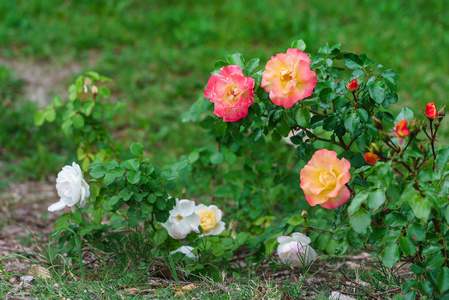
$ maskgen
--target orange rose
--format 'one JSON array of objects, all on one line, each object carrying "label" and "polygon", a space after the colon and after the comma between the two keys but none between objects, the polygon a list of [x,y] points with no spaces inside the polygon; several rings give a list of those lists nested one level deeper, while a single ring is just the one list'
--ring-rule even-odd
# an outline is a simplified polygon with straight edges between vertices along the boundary
[{"label": "orange rose", "polygon": [[370,152],[367,152],[365,155],[364,160],[365,158],[366,163],[371,164],[369,165],[373,165],[380,159],[379,156]]},{"label": "orange rose", "polygon": [[407,120],[403,120],[398,122],[395,128],[396,136],[399,138],[404,138],[409,135],[409,130],[407,126]]},{"label": "orange rose", "polygon": [[300,171],[300,187],[303,189],[306,199],[311,206],[319,205],[328,209],[333,209],[341,206],[349,200],[350,196],[349,190],[346,186],[351,177],[349,170],[351,166],[349,162],[345,159],[338,159],[336,152],[323,149],[316,152],[306,166]]}]

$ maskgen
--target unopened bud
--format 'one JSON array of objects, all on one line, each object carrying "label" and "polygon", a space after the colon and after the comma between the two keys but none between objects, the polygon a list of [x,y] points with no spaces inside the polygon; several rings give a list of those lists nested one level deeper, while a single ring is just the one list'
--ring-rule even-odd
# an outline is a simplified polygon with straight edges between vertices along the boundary
[{"label": "unopened bud", "polygon": [[420,143],[419,146],[418,146],[421,152],[425,152],[424,146]]},{"label": "unopened bud", "polygon": [[373,165],[380,159],[379,156],[370,152],[367,152],[365,155],[364,160],[365,158],[366,163],[371,164],[369,165]]},{"label": "unopened bud", "polygon": [[301,218],[302,216],[305,220],[308,216],[308,212],[305,210],[304,209],[301,213]]},{"label": "unopened bud", "polygon": [[372,152],[374,154],[380,154],[381,152],[380,148],[379,147],[376,143],[371,143],[369,149],[370,147],[370,152]]},{"label": "unopened bud", "polygon": [[441,120],[445,115],[446,114],[445,111],[444,107],[438,111],[438,119]]},{"label": "unopened bud", "polygon": [[440,126],[440,122],[438,121],[437,120],[434,124],[435,128],[438,128]]},{"label": "unopened bud", "polygon": [[230,230],[235,230],[237,226],[237,223],[235,221],[231,221],[233,222],[230,222],[229,227]]},{"label": "unopened bud", "polygon": [[425,116],[430,119],[434,119],[438,117],[438,112],[435,106],[435,103],[433,102],[431,103],[429,103],[426,105]]},{"label": "unopened bud", "polygon": [[349,85],[348,86],[349,91],[353,92],[357,90],[359,87],[358,82],[357,84],[357,79],[353,79]]},{"label": "unopened bud", "polygon": [[92,95],[93,93],[94,95],[98,94],[99,90],[97,86],[93,85],[91,88]]},{"label": "unopened bud", "polygon": [[379,119],[373,116],[372,119],[373,117],[373,124],[375,128],[379,130],[383,130],[382,121]]}]

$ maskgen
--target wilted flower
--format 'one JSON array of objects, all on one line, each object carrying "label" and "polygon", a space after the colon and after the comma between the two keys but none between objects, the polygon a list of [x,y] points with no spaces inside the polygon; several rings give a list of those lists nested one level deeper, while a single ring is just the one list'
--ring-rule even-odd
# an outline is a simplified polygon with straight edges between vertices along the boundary
[{"label": "wilted flower", "polygon": [[395,128],[396,136],[399,138],[404,138],[409,135],[409,130],[407,125],[407,120],[404,119],[404,120],[398,122]]},{"label": "wilted flower", "polygon": [[278,245],[277,252],[282,262],[290,264],[295,267],[307,266],[316,259],[317,255],[314,249],[308,245],[311,241],[310,238],[301,233],[293,233],[291,237],[289,236],[281,236],[277,238]]},{"label": "wilted flower", "polygon": [[245,77],[240,67],[236,65],[229,65],[220,69],[220,74],[213,74],[208,81],[206,89],[204,93],[204,97],[209,99],[215,106],[214,114],[220,117],[222,117],[224,122],[232,122],[245,117],[247,115],[249,106],[254,103],[254,79],[250,77]]},{"label": "wilted flower", "polygon": [[222,216],[222,212],[217,206],[213,205],[207,206],[200,204],[195,209],[196,214],[200,217],[201,223],[200,221],[200,226],[202,227],[204,235],[219,235],[225,228],[225,223],[221,220]]},{"label": "wilted flower", "polygon": [[175,250],[170,252],[171,255],[173,255],[178,252],[183,254],[187,257],[194,260],[198,259],[198,256],[193,253],[194,248],[190,246],[181,246],[181,247]]},{"label": "wilted flower", "polygon": [[288,108],[298,101],[311,96],[317,83],[316,73],[310,69],[310,57],[299,49],[289,48],[286,53],[279,53],[268,61],[263,72],[261,86],[268,93],[271,100],[274,104]]},{"label": "wilted flower", "polygon": [[434,104],[433,102],[426,105],[426,107],[425,116],[431,119],[434,119],[438,117],[438,112],[435,106],[435,102]]},{"label": "wilted flower", "polygon": [[300,172],[300,187],[303,189],[306,199],[311,206],[319,205],[328,209],[333,209],[341,206],[347,202],[350,197],[350,193],[346,185],[349,181],[351,176],[349,170],[351,166],[349,162],[344,158],[340,160],[337,157],[337,153],[326,149],[323,149],[316,152],[315,153],[307,164]]},{"label": "wilted flower", "polygon": [[168,233],[172,238],[177,239],[185,238],[192,230],[198,233],[199,232],[198,227],[200,224],[200,218],[195,212],[195,202],[185,199],[180,200],[176,198],[176,204],[173,208],[169,213],[170,216],[166,222],[159,224],[163,227],[168,231]]},{"label": "wilted flower", "polygon": [[85,199],[89,197],[90,193],[89,186],[84,179],[79,165],[74,162],[73,161],[72,166],[64,166],[62,170],[58,174],[56,181],[56,186],[57,192],[61,200],[57,202],[48,207],[48,210],[52,212],[61,210],[65,208],[66,206],[71,207],[78,203],[82,206],[86,205],[85,204]]},{"label": "wilted flower", "polygon": [[360,87],[359,86],[357,82],[357,79],[353,79],[349,85],[348,88],[350,92],[351,90],[351,92],[356,90]]},{"label": "wilted flower", "polygon": [[366,162],[367,163],[371,165],[373,165],[380,159],[379,156],[370,152],[367,152],[364,157],[364,158]]}]

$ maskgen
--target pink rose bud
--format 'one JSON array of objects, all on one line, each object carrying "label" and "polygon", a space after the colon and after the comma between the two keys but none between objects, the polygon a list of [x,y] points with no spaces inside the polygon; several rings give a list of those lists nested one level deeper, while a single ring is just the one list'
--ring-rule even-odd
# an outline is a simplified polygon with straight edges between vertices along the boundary
[{"label": "pink rose bud", "polygon": [[365,155],[364,160],[365,158],[366,163],[371,164],[369,165],[373,165],[380,159],[379,156],[370,152],[367,152]]},{"label": "pink rose bud", "polygon": [[268,93],[271,100],[274,104],[288,108],[293,106],[297,102],[312,95],[314,89],[317,83],[316,73],[310,69],[310,59],[307,54],[298,49],[289,48],[286,53],[279,53],[268,61],[265,67],[265,70],[262,75],[262,81],[261,86]]},{"label": "pink rose bud", "polygon": [[207,87],[204,93],[204,97],[210,99],[210,101],[214,103],[214,114],[220,117],[222,117],[224,122],[233,122],[245,117],[248,113],[248,107],[254,103],[254,94],[253,90],[254,86],[254,79],[250,77],[245,77],[240,67],[236,65],[229,65],[220,69],[220,74],[213,74],[210,78],[207,84]]},{"label": "pink rose bud", "polygon": [[350,196],[349,190],[346,186],[351,177],[349,170],[351,166],[349,162],[345,159],[338,159],[336,152],[323,149],[316,152],[306,166],[300,171],[300,187],[302,188],[308,202],[312,206],[319,205],[328,209],[334,209],[343,205],[349,200]]},{"label": "pink rose bud", "polygon": [[403,120],[398,122],[395,128],[396,136],[400,138],[403,138],[409,135],[409,130],[407,124],[407,120]]}]

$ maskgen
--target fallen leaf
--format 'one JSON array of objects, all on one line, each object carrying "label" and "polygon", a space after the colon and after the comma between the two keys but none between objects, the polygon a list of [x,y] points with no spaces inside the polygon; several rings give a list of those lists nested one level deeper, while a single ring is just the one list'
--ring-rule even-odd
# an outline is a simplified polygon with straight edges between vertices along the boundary
[{"label": "fallen leaf", "polygon": [[32,276],[37,277],[43,279],[47,279],[51,278],[50,273],[46,268],[39,266],[31,266],[27,273]]},{"label": "fallen leaf", "polygon": [[180,289],[176,289],[175,296],[176,297],[181,297],[197,288],[194,284],[189,284],[185,286],[180,287],[182,288]]}]

